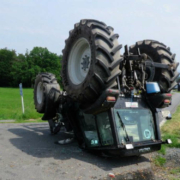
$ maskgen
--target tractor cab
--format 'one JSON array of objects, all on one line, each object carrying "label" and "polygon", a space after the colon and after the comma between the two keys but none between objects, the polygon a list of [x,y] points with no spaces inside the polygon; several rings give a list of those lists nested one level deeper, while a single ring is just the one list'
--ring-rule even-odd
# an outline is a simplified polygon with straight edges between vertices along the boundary
[{"label": "tractor cab", "polygon": [[114,106],[110,110],[96,114],[97,115],[90,114],[86,114],[80,111],[79,114],[79,119],[80,125],[85,141],[85,148],[93,150],[101,150],[105,153],[109,155],[126,156],[139,155],[143,153],[146,153],[159,150],[161,147],[162,141],[160,136],[160,132],[158,120],[158,114],[152,110],[147,104],[143,98],[139,97],[135,98],[119,96]]}]

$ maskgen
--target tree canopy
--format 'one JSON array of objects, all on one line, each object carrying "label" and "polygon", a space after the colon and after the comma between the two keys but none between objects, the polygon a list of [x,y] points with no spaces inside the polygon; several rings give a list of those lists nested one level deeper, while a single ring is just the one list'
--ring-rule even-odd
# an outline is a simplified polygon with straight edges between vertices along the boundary
[{"label": "tree canopy", "polygon": [[0,87],[16,87],[20,84],[18,83],[23,83],[23,87],[33,87],[35,79],[37,74],[43,72],[50,72],[56,75],[57,80],[61,85],[60,73],[61,67],[61,63],[62,56],[51,52],[46,48],[38,47],[34,47],[29,53],[28,51],[24,54],[16,54],[15,50],[8,50],[7,48],[1,49],[0,50]]},{"label": "tree canopy", "polygon": [[[6,48],[2,49],[0,49],[0,87],[18,87],[19,83],[23,83],[23,87],[33,87],[34,85],[35,79],[37,74],[43,72],[49,72],[54,73],[56,77],[61,86],[62,85],[60,76],[62,56],[51,52],[46,48],[38,47],[34,47],[29,53],[27,50],[25,54],[17,54],[15,50],[10,50]],[[177,79],[177,83],[178,82],[180,81],[180,75]]]}]

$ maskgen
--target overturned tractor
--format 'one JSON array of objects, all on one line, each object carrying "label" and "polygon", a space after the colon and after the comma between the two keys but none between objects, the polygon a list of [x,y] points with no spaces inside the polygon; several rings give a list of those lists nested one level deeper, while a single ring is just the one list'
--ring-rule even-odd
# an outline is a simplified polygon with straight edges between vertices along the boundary
[{"label": "overturned tractor", "polygon": [[145,40],[137,42],[129,48],[126,44],[124,48],[124,55],[119,54],[122,47],[118,42],[119,35],[115,33],[113,28],[97,20],[85,19],[74,25],[74,29],[70,31],[68,39],[65,42],[65,47],[63,51],[62,67],[61,78],[62,76],[63,88],[58,84],[54,75],[50,73],[42,73],[38,74],[35,81],[34,96],[35,107],[38,112],[44,114],[42,119],[48,121],[50,126],[50,130],[52,134],[57,134],[64,125],[68,131],[73,130],[75,136],[81,148],[95,151],[99,151],[111,156],[125,156],[138,155],[149,152],[159,150],[164,143],[170,143],[170,140],[162,141],[159,126],[159,120],[157,108],[167,107],[171,100],[171,90],[176,84],[176,79],[179,75],[176,70],[178,65],[175,60],[175,55],[171,53],[170,48],[157,41],[151,40]]}]

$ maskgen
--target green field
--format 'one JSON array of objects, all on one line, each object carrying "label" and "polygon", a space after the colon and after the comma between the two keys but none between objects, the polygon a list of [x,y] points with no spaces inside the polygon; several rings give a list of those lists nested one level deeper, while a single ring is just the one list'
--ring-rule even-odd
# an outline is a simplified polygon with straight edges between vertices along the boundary
[{"label": "green field", "polygon": [[24,120],[34,121],[35,118],[35,121],[41,121],[42,114],[37,113],[34,106],[33,97],[33,89],[23,89],[23,94],[24,102],[25,112],[23,115],[22,110],[21,98],[19,88],[0,88],[0,120],[6,120],[13,119],[17,121],[15,122],[24,122]]},{"label": "green field", "polygon": [[[152,165],[154,173],[159,175],[158,176],[158,179],[160,179],[159,177],[166,176],[166,179],[171,180],[180,180],[180,168],[178,164],[176,165],[178,166],[174,166],[175,161],[176,163],[176,158],[179,159],[176,156],[176,153],[179,153],[178,148],[180,148],[180,107],[179,105],[176,111],[172,116],[172,120],[166,122],[161,128],[162,137],[165,141],[165,139],[170,139],[172,140],[172,144],[167,145],[163,145],[161,149],[157,155],[152,159]],[[169,155],[165,153],[167,148],[175,148],[170,152],[173,154],[171,154],[173,158],[171,159]]]},{"label": "green field", "polygon": [[161,130],[162,136],[164,140],[166,139],[170,139],[172,140],[172,144],[168,145],[164,145],[160,152],[163,152],[161,153],[165,154],[165,151],[166,147],[171,147],[180,148],[180,104],[177,108],[176,112],[172,115],[172,120],[168,121],[166,121],[166,123],[162,126]]}]

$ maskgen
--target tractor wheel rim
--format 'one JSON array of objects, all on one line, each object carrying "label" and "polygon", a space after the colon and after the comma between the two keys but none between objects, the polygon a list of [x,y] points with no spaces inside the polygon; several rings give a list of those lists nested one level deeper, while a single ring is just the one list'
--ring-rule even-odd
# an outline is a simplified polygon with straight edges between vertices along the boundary
[{"label": "tractor wheel rim", "polygon": [[36,95],[37,99],[38,104],[41,104],[43,99],[43,84],[40,82],[39,81],[37,88],[37,97]]},{"label": "tractor wheel rim", "polygon": [[88,74],[90,68],[91,60],[91,51],[89,43],[85,38],[80,38],[73,46],[70,53],[68,60],[68,74],[70,79],[72,83],[76,85],[80,84],[84,81]]}]

